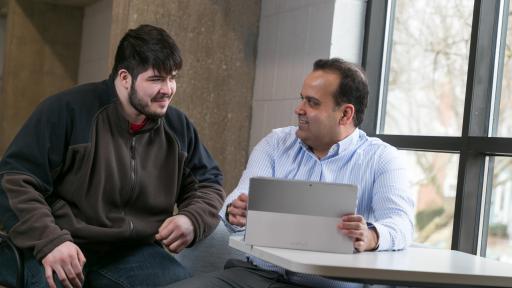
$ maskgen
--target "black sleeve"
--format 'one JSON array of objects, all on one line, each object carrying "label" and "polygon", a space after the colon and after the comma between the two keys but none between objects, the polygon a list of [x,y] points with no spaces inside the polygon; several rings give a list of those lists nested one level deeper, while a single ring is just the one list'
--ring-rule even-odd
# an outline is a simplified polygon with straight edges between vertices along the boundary
[{"label": "black sleeve", "polygon": [[67,145],[69,119],[67,119],[65,105],[54,96],[46,99],[36,109],[20,130],[8,148],[0,164],[0,223],[9,234],[15,244],[21,248],[33,248],[36,258],[41,259],[48,253],[63,242],[72,240],[70,233],[62,230],[56,225],[46,198],[52,194],[53,188],[53,179],[58,172],[60,165],[63,161]]},{"label": "black sleeve", "polygon": [[225,195],[222,185],[223,176],[216,162],[206,148],[201,142],[196,129],[183,113],[173,107],[170,113],[173,117],[169,123],[172,127],[173,132],[177,138],[181,149],[187,155],[185,161],[180,190],[177,201],[179,213],[188,217],[193,223],[195,232],[194,243],[208,236],[215,228],[219,222],[218,213],[222,207]]}]

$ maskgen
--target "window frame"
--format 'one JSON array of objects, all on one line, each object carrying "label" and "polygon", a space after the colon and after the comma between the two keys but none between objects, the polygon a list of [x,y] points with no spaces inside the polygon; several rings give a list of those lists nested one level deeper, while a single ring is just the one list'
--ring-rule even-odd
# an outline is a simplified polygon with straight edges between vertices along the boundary
[{"label": "window frame", "polygon": [[[396,0],[368,0],[366,13],[362,65],[366,69],[370,91],[368,105],[361,128],[370,136],[377,137],[399,149],[432,152],[455,153],[459,154],[459,167],[457,179],[454,220],[451,249],[478,255],[485,255],[490,206],[490,189],[493,184],[486,180],[486,175],[492,175],[493,156],[512,156],[512,138],[489,137],[496,127],[490,127],[491,116],[496,116],[499,109],[500,90],[503,67],[503,58],[502,51],[497,52],[497,47],[502,47],[505,39],[507,27],[503,11],[508,11],[509,0],[475,0],[474,4],[463,118],[461,137],[445,136],[428,136],[383,134],[385,107],[391,50],[393,23],[388,19],[394,19]],[[500,31],[500,24],[505,28]]]}]

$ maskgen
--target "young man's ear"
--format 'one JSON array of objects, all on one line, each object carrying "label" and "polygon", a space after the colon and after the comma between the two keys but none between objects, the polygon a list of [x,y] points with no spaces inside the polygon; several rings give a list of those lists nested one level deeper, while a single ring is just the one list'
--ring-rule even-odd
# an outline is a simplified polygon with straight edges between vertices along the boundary
[{"label": "young man's ear", "polygon": [[128,89],[126,90],[130,89],[132,82],[132,78],[130,74],[127,70],[123,69],[120,69],[118,72],[118,77],[123,88]]},{"label": "young man's ear", "polygon": [[342,125],[346,125],[350,123],[353,123],[353,120],[355,116],[355,109],[354,105],[350,104],[343,104],[340,108],[340,112],[341,112],[339,120],[339,124]]}]

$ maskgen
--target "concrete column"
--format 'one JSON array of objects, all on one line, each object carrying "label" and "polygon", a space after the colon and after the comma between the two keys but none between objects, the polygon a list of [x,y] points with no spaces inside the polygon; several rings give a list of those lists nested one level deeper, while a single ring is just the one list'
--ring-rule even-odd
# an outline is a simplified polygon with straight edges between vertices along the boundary
[{"label": "concrete column", "polygon": [[225,175],[225,188],[228,193],[236,186],[247,161],[250,124],[251,104],[253,92],[260,0],[221,0],[217,1],[205,0],[185,0],[179,1],[153,0],[149,6],[148,1],[138,0],[113,0],[113,7],[110,61],[112,65],[117,43],[126,30],[145,23],[159,26],[167,30],[175,39],[183,53],[184,67],[177,80],[178,88],[174,104],[191,118],[198,130],[201,138],[220,165]]},{"label": "concrete column", "polygon": [[64,6],[29,0],[11,0],[8,6],[3,89],[0,95],[0,154],[1,156],[23,123],[41,100],[46,97],[76,84],[79,58],[82,18],[82,8]]}]

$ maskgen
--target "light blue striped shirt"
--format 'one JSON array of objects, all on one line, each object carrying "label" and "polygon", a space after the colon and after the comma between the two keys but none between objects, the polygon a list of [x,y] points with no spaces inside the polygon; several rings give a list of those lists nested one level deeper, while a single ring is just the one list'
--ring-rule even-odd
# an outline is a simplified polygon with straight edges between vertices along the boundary
[{"label": "light blue striped shirt", "polygon": [[[227,198],[222,209],[219,214],[229,230],[233,232],[239,232],[245,229],[229,224],[224,218],[226,206],[242,193],[248,193],[250,177],[260,176],[313,181],[331,182],[353,184],[358,186],[358,201],[356,213],[363,216],[367,222],[373,223],[379,234],[379,245],[378,250],[396,250],[403,249],[411,243],[413,235],[414,202],[408,183],[405,163],[397,149],[378,139],[369,137],[362,131],[357,129],[348,137],[332,146],[326,156],[319,160],[295,134],[297,127],[292,126],[274,130],[257,144],[252,152],[245,170],[236,188]],[[257,258],[251,256],[251,261],[258,266],[283,273],[289,281],[307,286],[320,287],[359,287],[354,284],[332,280],[316,276],[293,273]]]}]

